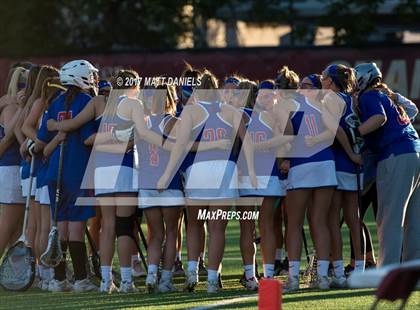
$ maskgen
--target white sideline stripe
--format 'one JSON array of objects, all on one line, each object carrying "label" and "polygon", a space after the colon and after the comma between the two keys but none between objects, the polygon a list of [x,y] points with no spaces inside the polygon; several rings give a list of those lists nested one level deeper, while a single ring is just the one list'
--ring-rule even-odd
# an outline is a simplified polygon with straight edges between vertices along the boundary
[{"label": "white sideline stripe", "polygon": [[202,310],[211,309],[232,304],[244,301],[251,299],[257,298],[258,296],[258,294],[255,294],[251,295],[245,295],[235,298],[232,299],[219,301],[213,304],[191,308],[191,310]]}]

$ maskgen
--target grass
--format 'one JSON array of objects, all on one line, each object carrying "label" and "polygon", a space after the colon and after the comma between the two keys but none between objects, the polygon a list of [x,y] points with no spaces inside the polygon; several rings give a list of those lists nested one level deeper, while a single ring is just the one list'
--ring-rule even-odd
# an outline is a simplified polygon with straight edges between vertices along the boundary
[{"label": "grass", "polygon": [[[205,276],[194,293],[186,293],[182,292],[167,294],[148,294],[144,292],[144,277],[136,283],[142,292],[135,294],[122,295],[116,294],[108,296],[97,293],[85,293],[81,294],[69,293],[57,293],[53,294],[35,289],[22,293],[11,293],[0,290],[0,309],[121,309],[185,309],[223,302],[242,297],[250,297],[234,303],[218,307],[218,309],[230,309],[234,308],[253,309],[257,308],[257,299],[254,293],[246,292],[238,281],[242,271],[242,264],[239,249],[239,222],[231,221],[228,226],[226,247],[223,262],[223,278],[225,290],[217,294],[206,294]],[[300,292],[283,295],[283,309],[369,309],[374,300],[374,289],[320,291],[307,289]],[[407,309],[420,309],[420,292],[416,291],[411,297],[407,305]],[[347,228],[343,227],[344,254],[345,260],[349,255],[348,232]],[[381,302],[378,309],[397,309],[397,304]],[[368,224],[374,238],[376,238],[374,221],[369,220]],[[177,287],[182,287],[183,278],[175,278]],[[310,249],[312,247],[310,240],[308,240]],[[372,219],[369,213],[368,218]],[[183,257],[187,257],[184,252]]]}]

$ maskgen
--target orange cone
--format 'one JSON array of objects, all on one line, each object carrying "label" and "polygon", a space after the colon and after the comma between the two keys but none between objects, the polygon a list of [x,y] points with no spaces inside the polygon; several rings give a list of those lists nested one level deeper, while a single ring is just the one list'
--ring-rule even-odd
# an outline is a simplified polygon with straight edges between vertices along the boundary
[{"label": "orange cone", "polygon": [[282,309],[282,282],[276,279],[261,279],[259,282],[259,287],[258,310],[277,310]]}]

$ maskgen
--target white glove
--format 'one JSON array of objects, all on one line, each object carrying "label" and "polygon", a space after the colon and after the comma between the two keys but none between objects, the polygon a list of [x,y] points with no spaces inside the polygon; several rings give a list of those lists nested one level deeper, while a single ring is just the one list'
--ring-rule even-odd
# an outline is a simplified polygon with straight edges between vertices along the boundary
[{"label": "white glove", "polygon": [[29,139],[28,138],[26,146],[28,151],[31,156],[35,156],[34,155],[35,142],[33,140]]},{"label": "white glove", "polygon": [[112,136],[115,141],[122,142],[129,142],[129,141],[134,139],[134,126],[132,126],[126,129],[118,129],[114,127],[112,130]]}]

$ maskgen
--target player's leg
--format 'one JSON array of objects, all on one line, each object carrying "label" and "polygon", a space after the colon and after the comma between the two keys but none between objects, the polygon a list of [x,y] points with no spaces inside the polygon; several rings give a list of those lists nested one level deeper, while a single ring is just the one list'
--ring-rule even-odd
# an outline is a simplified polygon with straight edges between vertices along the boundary
[{"label": "player's leg", "polygon": [[[246,288],[254,290],[258,288],[258,283],[257,281],[255,257],[256,253],[256,246],[254,242],[255,236],[255,229],[256,227],[254,219],[240,219],[240,247],[241,253],[244,269],[244,275],[241,282]],[[255,211],[255,206],[241,206],[236,208],[243,213]]]},{"label": "player's leg", "polygon": [[310,215],[310,224],[312,227],[311,234],[312,232],[312,238],[314,242],[318,259],[317,263],[318,285],[320,289],[329,289],[328,270],[330,259],[330,235],[328,227],[328,215],[333,195],[335,189],[332,187],[327,187],[325,188],[318,188],[313,190],[313,201],[312,205],[309,209]]},{"label": "player's leg", "polygon": [[287,236],[286,241],[289,260],[289,278],[286,290],[292,291],[293,290],[299,289],[299,280],[300,262],[302,243],[302,229],[304,222],[307,203],[312,195],[312,191],[308,189],[299,189],[295,190],[290,190],[287,192],[286,201],[287,225]]},{"label": "player's leg", "polygon": [[117,290],[113,282],[112,269],[112,262],[115,251],[116,227],[115,229],[116,215],[116,207],[102,203],[104,199],[110,199],[110,197],[98,197],[98,199],[100,206],[99,208],[102,215],[101,222],[101,232],[99,237],[99,243],[101,246],[100,254],[101,268],[101,278],[102,278],[100,290],[102,292],[111,293]]},{"label": "player's leg", "polygon": [[276,197],[265,197],[260,207],[259,222],[259,230],[261,238],[261,249],[263,261],[264,277],[266,278],[270,278],[274,277],[274,267],[275,257],[276,241],[274,229],[274,217]]},{"label": "player's leg", "polygon": [[169,292],[177,290],[172,283],[172,271],[174,264],[174,259],[173,259],[176,255],[176,246],[178,227],[179,219],[182,212],[180,207],[174,207],[170,207],[162,208],[163,217],[165,225],[165,242],[163,260],[163,267],[160,280],[159,287],[159,292]]},{"label": "player's leg", "polygon": [[158,267],[160,263],[162,256],[162,248],[164,237],[164,227],[163,216],[162,211],[160,207],[152,207],[144,209],[145,216],[149,226],[151,230],[151,236],[149,240],[147,252],[148,272],[146,280],[146,285],[149,292],[153,292],[157,285],[157,279]]},{"label": "player's leg", "polygon": [[24,213],[24,205],[4,204],[1,205],[2,210],[0,214],[0,255],[1,257],[6,248],[8,244],[15,242],[17,240],[12,240],[13,235],[16,230],[20,230],[21,234],[22,221]]},{"label": "player's leg", "polygon": [[[214,292],[220,289],[219,286],[219,277],[221,262],[223,257],[225,245],[225,233],[228,221],[227,219],[217,218],[217,219],[208,221],[209,238],[208,243],[208,292]],[[227,212],[230,208],[230,206],[219,206],[209,206],[209,212],[217,212],[219,209],[223,212]]]}]

